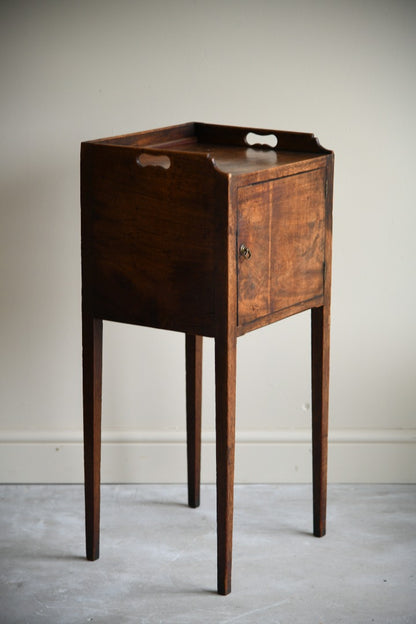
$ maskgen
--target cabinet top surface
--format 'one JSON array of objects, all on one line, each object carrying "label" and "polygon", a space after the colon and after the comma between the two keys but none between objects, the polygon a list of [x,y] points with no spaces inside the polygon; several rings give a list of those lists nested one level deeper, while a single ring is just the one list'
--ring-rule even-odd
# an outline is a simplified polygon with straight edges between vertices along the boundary
[{"label": "cabinet top surface", "polygon": [[[173,151],[206,154],[213,162],[216,168],[223,172],[236,175],[266,170],[281,166],[298,163],[312,159],[315,159],[320,156],[316,154],[297,152],[281,151],[271,148],[260,148],[218,145],[211,143],[203,143],[194,142],[187,144],[179,144],[176,146],[169,146]],[[163,151],[165,146],[160,145],[159,149]],[[166,152],[169,153],[169,147],[167,146]]]},{"label": "cabinet top surface", "polygon": [[323,148],[313,134],[293,132],[225,126],[193,122],[177,126],[96,140],[87,142],[103,147],[121,147],[161,155],[173,156],[177,154],[185,154],[190,158],[203,155],[210,159],[216,169],[226,174],[237,175],[273,170],[283,167],[309,168],[323,166],[322,157],[331,154],[330,150]]}]

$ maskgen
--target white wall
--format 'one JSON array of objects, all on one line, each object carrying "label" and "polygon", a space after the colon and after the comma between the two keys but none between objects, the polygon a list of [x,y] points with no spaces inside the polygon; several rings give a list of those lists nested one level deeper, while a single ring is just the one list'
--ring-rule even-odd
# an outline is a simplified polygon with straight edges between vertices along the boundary
[{"label": "white wall", "polygon": [[[79,149],[80,141],[194,120],[311,132],[336,153],[335,171],[330,479],[337,481],[414,481],[416,476],[415,248],[416,214],[414,186],[415,118],[416,3],[398,0],[236,1],[3,1],[0,5],[1,128],[0,331],[0,479],[5,482],[74,481],[82,480],[81,403]],[[106,323],[104,336],[103,477],[105,481],[185,481],[184,424],[184,336],[177,334]],[[309,314],[303,314],[240,338],[238,347],[237,452],[236,478],[240,481],[306,481],[310,479]],[[213,442],[213,344],[205,340],[203,479],[214,479]]]}]

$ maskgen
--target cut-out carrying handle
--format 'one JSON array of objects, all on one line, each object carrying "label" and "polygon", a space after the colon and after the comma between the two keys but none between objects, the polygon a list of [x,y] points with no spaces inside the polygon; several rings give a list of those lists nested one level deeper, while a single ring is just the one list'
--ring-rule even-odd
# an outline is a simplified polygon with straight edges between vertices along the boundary
[{"label": "cut-out carrying handle", "polygon": [[143,152],[136,156],[136,163],[141,167],[156,167],[165,169],[169,169],[171,165],[171,159],[166,155],[160,154],[156,154],[145,152]]},{"label": "cut-out carrying handle", "polygon": [[159,174],[169,176],[174,176],[179,175],[181,171],[193,169],[199,170],[207,168],[209,170],[216,170],[216,165],[215,160],[210,153],[171,151],[167,151],[160,149],[147,148],[143,149],[139,149],[133,153],[133,159],[131,159],[131,153],[126,152],[130,165],[133,165],[137,173],[153,176]]},{"label": "cut-out carrying handle", "polygon": [[211,143],[221,145],[248,147],[253,147],[248,141],[253,139],[255,147],[263,147],[267,137],[275,137],[277,143],[275,147],[269,145],[265,146],[278,151],[282,151],[307,152],[325,154],[329,154],[332,152],[324,148],[320,145],[319,141],[313,134],[272,129],[218,125],[195,122],[194,126],[197,137],[200,142]]},{"label": "cut-out carrying handle", "polygon": [[271,133],[266,134],[262,134],[255,132],[250,131],[246,134],[245,139],[245,143],[251,147],[263,148],[264,149],[270,148],[275,149],[278,143],[278,139],[276,135]]}]

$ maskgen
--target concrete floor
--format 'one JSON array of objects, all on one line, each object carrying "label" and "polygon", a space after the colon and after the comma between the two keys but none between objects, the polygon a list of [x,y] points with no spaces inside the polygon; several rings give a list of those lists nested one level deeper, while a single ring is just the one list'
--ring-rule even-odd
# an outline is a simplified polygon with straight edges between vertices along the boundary
[{"label": "concrete floor", "polygon": [[236,486],[233,576],[233,592],[225,598],[216,594],[215,490],[213,486],[203,486],[201,507],[197,510],[187,509],[185,486],[123,485],[102,487],[101,559],[95,562],[84,560],[83,493],[81,486],[7,486],[0,486],[0,624],[76,624],[80,623],[201,624],[319,624],[416,623],[416,486],[330,486],[328,502],[328,535],[320,540],[311,535],[311,494],[309,486],[297,485]]}]

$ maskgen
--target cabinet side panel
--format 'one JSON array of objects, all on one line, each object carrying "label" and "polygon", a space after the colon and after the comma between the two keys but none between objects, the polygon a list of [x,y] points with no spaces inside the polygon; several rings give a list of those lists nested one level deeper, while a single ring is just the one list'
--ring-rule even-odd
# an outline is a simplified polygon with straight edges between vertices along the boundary
[{"label": "cabinet side panel", "polygon": [[88,180],[84,180],[83,207],[89,226],[89,248],[83,259],[89,265],[84,274],[88,282],[94,315],[100,318],[149,326],[212,335],[214,330],[215,212],[218,206],[217,177],[208,159],[200,159],[196,162],[190,158],[171,156],[171,166],[166,170],[161,167],[142,167],[136,163],[136,150],[114,147],[91,146],[84,157],[89,163],[84,170],[89,172]]}]

